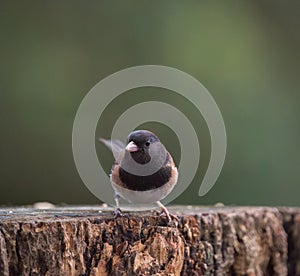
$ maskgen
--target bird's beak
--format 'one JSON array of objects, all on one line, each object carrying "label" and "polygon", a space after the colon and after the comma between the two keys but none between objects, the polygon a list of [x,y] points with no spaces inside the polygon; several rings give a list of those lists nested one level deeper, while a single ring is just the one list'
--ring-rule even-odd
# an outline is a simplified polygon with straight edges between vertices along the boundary
[{"label": "bird's beak", "polygon": [[125,149],[129,152],[135,152],[139,150],[138,146],[132,141],[129,143],[128,143]]}]

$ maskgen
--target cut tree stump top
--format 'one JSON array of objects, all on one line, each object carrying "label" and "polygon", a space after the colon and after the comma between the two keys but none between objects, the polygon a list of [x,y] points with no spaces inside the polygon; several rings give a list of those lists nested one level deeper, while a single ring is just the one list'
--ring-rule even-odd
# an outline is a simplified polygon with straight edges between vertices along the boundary
[{"label": "cut tree stump top", "polygon": [[100,206],[66,206],[45,210],[26,208],[0,208],[0,275],[120,275],[285,275],[300,275],[300,208],[242,207],[203,207],[181,206],[169,207],[169,211],[179,216],[179,224],[172,223],[152,212],[132,212],[123,217],[114,219],[111,209]]}]

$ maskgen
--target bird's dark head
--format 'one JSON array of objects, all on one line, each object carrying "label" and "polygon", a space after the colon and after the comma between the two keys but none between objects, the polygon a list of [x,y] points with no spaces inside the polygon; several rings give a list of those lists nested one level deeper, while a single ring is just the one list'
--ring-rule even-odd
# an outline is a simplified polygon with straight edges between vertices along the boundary
[{"label": "bird's dark head", "polygon": [[156,143],[160,143],[160,141],[158,137],[153,133],[149,131],[145,130],[136,130],[129,134],[127,141],[126,151],[130,153],[133,159],[137,162],[141,164],[145,164],[149,162],[151,158],[149,154],[149,150],[152,144]]}]

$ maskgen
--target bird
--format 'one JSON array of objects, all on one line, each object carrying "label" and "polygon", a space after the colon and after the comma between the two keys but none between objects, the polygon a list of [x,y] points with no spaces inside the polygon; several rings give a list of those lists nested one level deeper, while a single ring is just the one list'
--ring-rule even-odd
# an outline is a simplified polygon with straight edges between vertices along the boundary
[{"label": "bird", "polygon": [[165,214],[169,222],[173,219],[178,220],[176,216],[170,213],[167,209],[161,202],[173,189],[177,183],[178,177],[178,170],[171,155],[164,146],[156,134],[148,130],[136,130],[128,134],[126,146],[120,140],[98,139],[102,142],[114,153],[115,161],[111,168],[110,177],[110,181],[115,193],[115,199],[116,207],[115,216],[122,216],[119,201],[120,197],[131,203],[140,204],[149,204],[156,203],[161,210],[161,215]]}]

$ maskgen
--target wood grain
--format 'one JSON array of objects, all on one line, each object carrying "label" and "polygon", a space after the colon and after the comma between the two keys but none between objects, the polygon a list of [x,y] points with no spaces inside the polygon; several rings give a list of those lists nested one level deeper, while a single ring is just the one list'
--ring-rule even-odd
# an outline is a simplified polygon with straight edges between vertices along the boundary
[{"label": "wood grain", "polygon": [[156,275],[300,275],[300,208],[236,207],[203,207],[181,206],[169,207],[169,210],[179,216],[179,224],[172,223],[152,212],[138,212],[128,213],[125,217],[113,219],[111,209],[100,206],[66,206],[45,210],[40,210],[29,208],[0,208],[0,275]]}]

